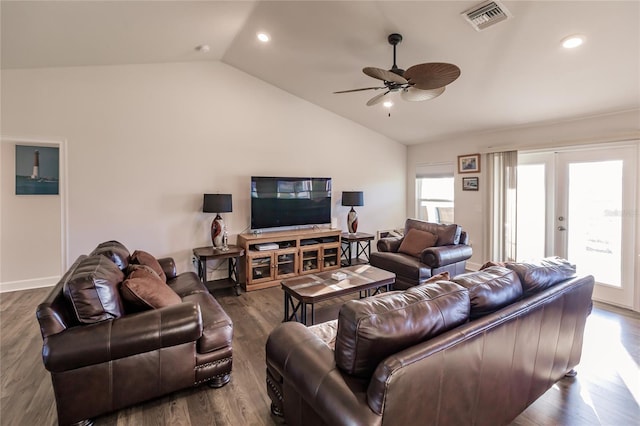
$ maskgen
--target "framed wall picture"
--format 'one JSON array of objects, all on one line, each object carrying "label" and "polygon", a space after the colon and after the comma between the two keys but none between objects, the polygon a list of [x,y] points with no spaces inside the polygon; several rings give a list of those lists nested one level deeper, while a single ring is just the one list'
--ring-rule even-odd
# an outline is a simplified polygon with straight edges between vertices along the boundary
[{"label": "framed wall picture", "polygon": [[465,191],[478,191],[479,187],[479,178],[477,177],[463,177],[462,180],[462,189]]},{"label": "framed wall picture", "polygon": [[472,154],[466,155],[458,156],[458,173],[480,173],[480,154]]},{"label": "framed wall picture", "polygon": [[45,146],[15,145],[16,195],[59,195],[59,147]]}]

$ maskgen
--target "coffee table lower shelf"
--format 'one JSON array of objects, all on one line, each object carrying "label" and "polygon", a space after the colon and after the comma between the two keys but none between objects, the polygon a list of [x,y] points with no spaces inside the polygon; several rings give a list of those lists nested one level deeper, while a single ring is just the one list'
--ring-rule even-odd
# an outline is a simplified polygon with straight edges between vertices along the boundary
[{"label": "coffee table lower shelf", "polygon": [[315,324],[315,304],[319,302],[329,300],[360,291],[361,298],[377,294],[383,289],[387,291],[391,290],[395,280],[395,274],[369,265],[356,265],[339,269],[348,277],[340,281],[334,280],[331,276],[334,271],[330,271],[306,275],[283,280],[281,284],[284,294],[284,322],[295,320],[308,326],[308,306],[311,305],[311,325]]}]

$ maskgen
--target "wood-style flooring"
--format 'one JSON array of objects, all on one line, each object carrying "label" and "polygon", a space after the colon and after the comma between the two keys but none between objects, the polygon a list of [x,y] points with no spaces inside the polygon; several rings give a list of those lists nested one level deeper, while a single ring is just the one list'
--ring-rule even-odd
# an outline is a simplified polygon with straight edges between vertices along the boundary
[{"label": "wood-style flooring", "polygon": [[[211,389],[206,386],[186,390],[96,419],[96,425],[122,426],[127,425],[275,425],[279,423],[270,414],[265,385],[264,345],[269,332],[281,322],[283,314],[283,294],[278,287],[235,296],[231,290],[221,290],[213,293],[234,321],[234,363],[231,383],[220,389]],[[575,378],[561,380],[516,419],[512,425],[640,425],[640,315],[597,303],[587,323],[582,360]],[[41,356],[42,343],[35,314],[36,305],[48,294],[50,288],[0,294],[0,424],[9,426],[20,425],[57,425],[55,403],[49,375],[43,367]],[[317,321],[335,318],[339,304],[327,302],[316,309]]]}]

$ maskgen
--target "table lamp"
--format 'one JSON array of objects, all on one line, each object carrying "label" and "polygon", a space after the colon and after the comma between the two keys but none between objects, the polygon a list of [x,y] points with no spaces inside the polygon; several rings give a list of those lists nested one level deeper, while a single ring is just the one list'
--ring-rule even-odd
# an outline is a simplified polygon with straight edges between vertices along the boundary
[{"label": "table lamp", "polygon": [[232,212],[232,194],[204,194],[203,209],[203,213],[216,213],[216,216],[213,220],[211,226],[211,238],[213,246],[224,251],[228,250],[225,225],[220,213]]},{"label": "table lamp", "polygon": [[356,234],[358,223],[357,214],[353,207],[356,206],[363,206],[364,204],[362,191],[342,191],[342,206],[351,206],[351,209],[348,214],[347,218],[348,232],[352,234]]}]

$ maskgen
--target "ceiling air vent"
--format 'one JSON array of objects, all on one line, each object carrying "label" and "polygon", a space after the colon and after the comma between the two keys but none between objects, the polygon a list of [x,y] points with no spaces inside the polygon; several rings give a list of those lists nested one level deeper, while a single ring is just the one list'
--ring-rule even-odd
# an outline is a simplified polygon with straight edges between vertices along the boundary
[{"label": "ceiling air vent", "polygon": [[462,15],[473,27],[477,31],[483,30],[499,22],[503,21],[512,17],[511,13],[497,0],[489,0],[473,7],[462,13]]}]

